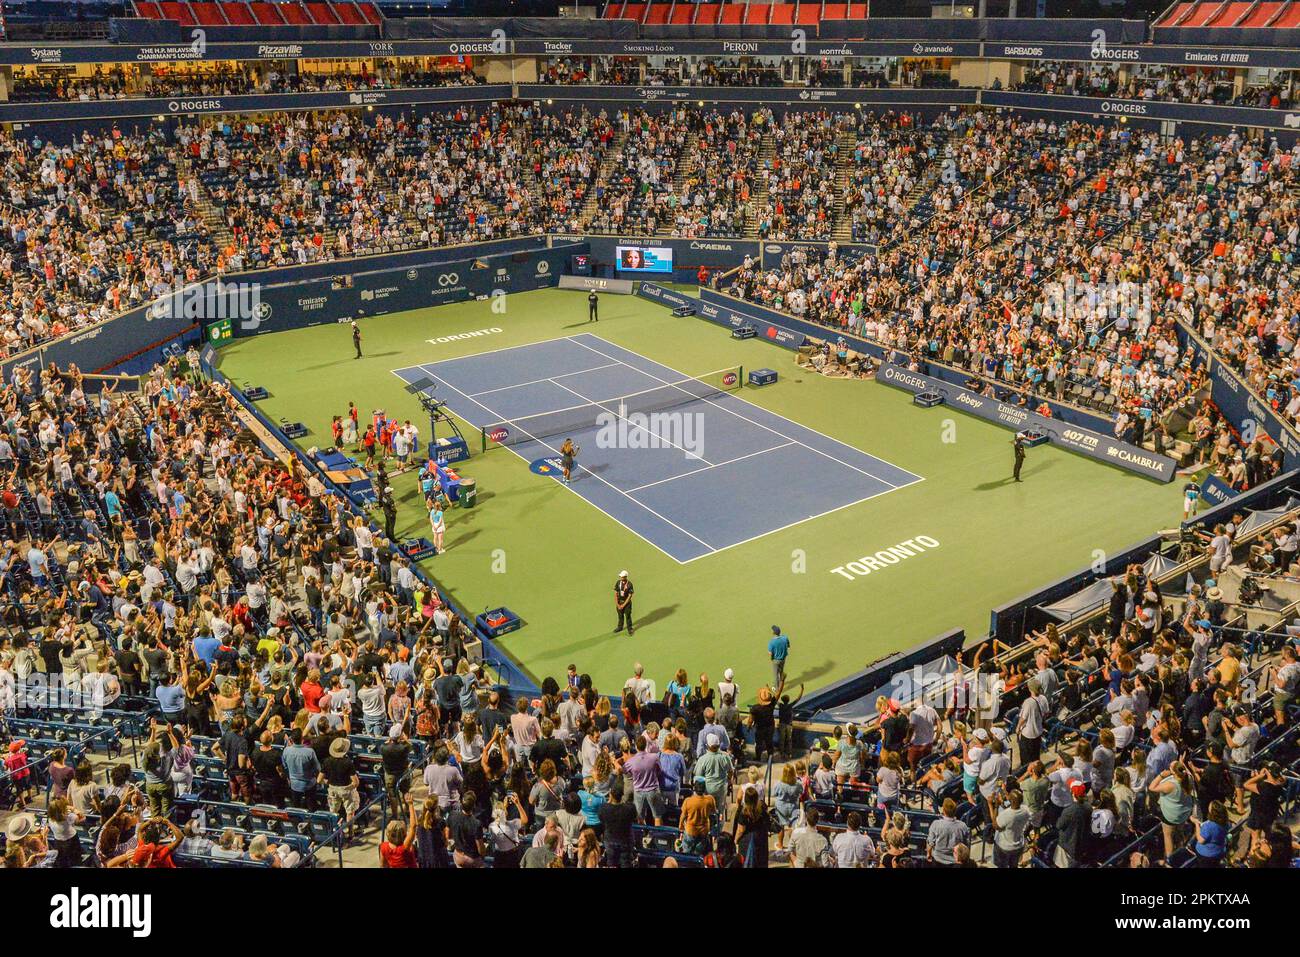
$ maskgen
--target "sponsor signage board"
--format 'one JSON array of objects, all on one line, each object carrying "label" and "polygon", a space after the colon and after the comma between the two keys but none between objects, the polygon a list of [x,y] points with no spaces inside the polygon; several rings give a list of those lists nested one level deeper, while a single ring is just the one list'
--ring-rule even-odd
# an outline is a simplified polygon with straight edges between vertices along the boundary
[{"label": "sponsor signage board", "polygon": [[1052,444],[1163,482],[1173,481],[1177,466],[1173,459],[1118,441],[1112,437],[1052,418],[1047,418],[1027,409],[975,393],[937,378],[912,371],[892,363],[884,362],[876,373],[877,381],[912,393],[936,392],[944,396],[947,405],[1016,431],[1035,430],[1048,434]]}]

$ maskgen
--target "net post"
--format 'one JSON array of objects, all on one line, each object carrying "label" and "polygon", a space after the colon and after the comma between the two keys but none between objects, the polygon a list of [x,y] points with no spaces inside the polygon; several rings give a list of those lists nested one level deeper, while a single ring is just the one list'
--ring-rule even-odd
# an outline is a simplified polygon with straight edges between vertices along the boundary
[{"label": "net post", "polygon": [[738,368],[738,388],[743,389],[745,385],[744,367],[741,364]]},{"label": "net post", "polygon": [[485,454],[488,448],[488,444],[487,431],[486,427],[480,427],[481,450],[481,454]]}]

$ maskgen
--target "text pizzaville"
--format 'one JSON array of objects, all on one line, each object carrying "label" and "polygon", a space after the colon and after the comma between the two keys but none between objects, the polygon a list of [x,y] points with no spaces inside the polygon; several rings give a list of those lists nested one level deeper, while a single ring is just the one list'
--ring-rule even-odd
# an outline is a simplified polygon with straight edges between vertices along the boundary
[{"label": "text pizzaville", "polygon": [[920,553],[939,547],[940,543],[931,536],[920,535],[852,561],[831,569],[831,573],[840,575],[851,581],[868,575],[875,571],[882,571]]}]

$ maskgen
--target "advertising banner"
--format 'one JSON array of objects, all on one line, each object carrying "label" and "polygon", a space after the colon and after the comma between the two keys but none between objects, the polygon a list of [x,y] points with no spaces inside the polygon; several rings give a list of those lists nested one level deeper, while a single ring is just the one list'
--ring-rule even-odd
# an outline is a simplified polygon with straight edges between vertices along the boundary
[{"label": "advertising banner", "polygon": [[1213,506],[1220,505],[1238,495],[1238,491],[1233,489],[1225,482],[1217,476],[1210,476],[1200,484],[1200,498]]},{"label": "advertising banner", "polygon": [[732,307],[737,301],[702,289],[697,311],[697,315],[717,324],[734,329],[744,327],[753,328],[757,337],[792,350],[797,349],[804,344],[806,336],[785,323],[781,314],[739,303],[740,308]]},{"label": "advertising banner", "polygon": [[1300,112],[1202,104],[1069,96],[1029,93],[1010,93],[983,89],[980,102],[986,106],[1065,113],[1096,118],[1119,117],[1156,121],[1167,121],[1202,124],[1300,130]]},{"label": "advertising banner", "polygon": [[1300,68],[1300,50],[1293,48],[1263,49],[1259,48],[1164,46],[1137,44],[1108,43],[1104,36],[1087,43],[1063,43],[989,42],[984,45],[983,56],[988,59],[1094,62],[1118,64],[1153,64],[1195,67],[1245,67],[1291,69]]},{"label": "advertising banner", "polygon": [[287,42],[211,42],[207,31],[196,28],[188,32],[184,42],[172,44],[117,44],[11,45],[0,48],[0,65],[37,65],[141,62],[145,63],[369,58],[376,57],[404,57],[509,55],[508,41],[491,38],[430,39],[382,41],[334,40],[295,40]]},{"label": "advertising banner", "polygon": [[671,309],[689,306],[698,308],[697,300],[652,282],[640,282],[637,291],[638,296],[660,303]]},{"label": "advertising banner", "polygon": [[1211,383],[1211,397],[1220,410],[1239,432],[1244,443],[1250,443],[1261,431],[1283,448],[1284,468],[1293,468],[1300,464],[1300,444],[1277,412],[1251,392],[1235,371],[1217,357],[1209,360],[1209,375]]},{"label": "advertising banner", "polygon": [[818,59],[924,57],[979,57],[981,45],[976,41],[922,40],[825,40],[807,36],[793,37],[787,35],[780,39],[702,39],[678,38],[627,40],[536,39],[515,41],[513,47],[516,54],[547,56],[593,55],[636,56],[662,55],[723,57],[731,56],[802,57]]},{"label": "advertising banner", "polygon": [[[191,284],[147,306],[138,307],[97,325],[74,332],[34,349],[0,360],[0,380],[9,381],[14,368],[40,369],[52,363],[64,367],[74,363],[84,372],[148,370],[166,345],[205,335],[204,324],[229,319],[232,335],[254,334],[264,321],[279,328],[299,309],[305,326],[323,322],[329,295],[341,295],[349,283],[354,291],[348,302],[362,316],[398,310],[385,307],[394,296],[385,280],[372,278],[383,273],[391,277],[418,268],[428,271],[427,279],[445,296],[468,296],[468,285],[456,281],[438,285],[438,276],[462,272],[462,262],[471,266],[474,288],[489,296],[495,288],[512,293],[552,285],[572,253],[587,251],[586,243],[556,240],[552,250],[543,236],[518,238],[232,274],[223,281],[230,294],[217,300],[236,307],[218,316],[212,312],[211,282]],[[419,296],[406,309],[433,304]],[[448,269],[434,272],[441,263]]]},{"label": "advertising banner", "polygon": [[935,112],[958,106],[974,106],[978,101],[979,90],[925,88],[907,89],[806,88],[786,87],[637,86],[519,84],[518,98],[554,103],[615,102],[639,103],[648,108],[657,104],[668,107],[678,104],[809,107],[830,106],[871,109],[914,109]]},{"label": "advertising banner", "polygon": [[[855,89],[849,88],[536,85],[523,84],[517,87],[519,98],[554,105],[601,104],[611,107],[638,104],[649,109],[688,105],[755,107],[764,105],[794,110],[824,108],[867,110],[892,109],[914,111],[927,118],[968,105],[1059,113],[1102,119],[1108,117],[1226,126],[1246,126],[1300,132],[1300,110],[1274,110],[1245,107],[965,89]],[[395,109],[404,107],[493,102],[512,99],[515,88],[505,84],[476,86],[228,96],[124,99],[97,101],[0,103],[0,122],[72,123],[137,118],[191,117],[200,115],[363,108]]]},{"label": "advertising banner", "polygon": [[1243,442],[1250,443],[1260,431],[1280,446],[1283,453],[1283,469],[1288,470],[1300,466],[1300,440],[1294,431],[1285,424],[1282,416],[1252,392],[1236,371],[1216,356],[1211,355],[1207,345],[1197,336],[1191,335],[1181,323],[1178,328],[1180,342],[1184,347],[1190,344],[1206,365],[1211,387],[1211,399],[1234,429],[1238,431]]},{"label": "advertising banner", "polygon": [[337,264],[340,270],[330,277],[263,287],[258,315],[252,320],[236,324],[235,337],[257,335],[425,308],[432,306],[546,288],[556,285],[575,246],[566,245],[548,249],[498,254],[439,263],[351,274],[341,271],[347,264]]},{"label": "advertising banner", "polygon": [[1049,435],[1052,444],[1163,482],[1173,481],[1177,466],[1173,459],[1118,441],[1112,437],[1052,418],[1041,416],[1027,409],[975,393],[942,380],[915,372],[891,363],[883,363],[877,372],[877,381],[912,393],[937,392],[944,397],[947,405],[1019,432],[1029,428]]},{"label": "advertising banner", "polygon": [[[730,269],[742,264],[747,257],[757,258],[760,244],[756,241],[735,239],[683,239],[641,236],[610,236],[589,236],[593,266],[597,270],[604,268],[611,271],[630,272],[624,268],[620,249],[653,247],[670,251],[669,260],[672,267],[693,274],[701,265],[711,269]],[[661,281],[671,281],[671,275],[664,275]]]},{"label": "advertising banner", "polygon": [[365,107],[393,107],[423,104],[457,104],[469,102],[488,102],[511,98],[511,87],[507,85],[478,85],[465,87],[394,89],[311,93],[169,98],[165,99],[133,98],[99,101],[0,103],[0,122],[20,122],[88,120],[140,117],[187,117],[205,114],[283,111],[308,111]]},{"label": "advertising banner", "polygon": [[603,278],[590,276],[561,275],[558,284],[559,288],[627,295],[634,294],[634,284],[633,280]]},{"label": "advertising banner", "polygon": [[0,363],[0,375],[8,382],[14,368],[40,369],[52,363],[64,368],[74,364],[83,372],[91,373],[108,371],[128,360],[147,354],[191,332],[201,332],[201,323],[184,315],[160,315],[153,308],[142,306],[106,322],[80,330],[38,349],[9,358]]},{"label": "advertising banner", "polygon": [[[674,270],[693,282],[697,269],[702,266],[712,270],[729,270],[741,265],[748,259],[762,261],[765,266],[776,266],[785,255],[798,249],[804,250],[813,258],[825,256],[829,243],[812,241],[772,242],[727,238],[684,239],[655,236],[641,236],[589,235],[581,238],[590,243],[594,268],[605,267],[622,271],[619,247],[659,247],[671,250]],[[854,257],[866,254],[875,255],[878,248],[869,244],[837,243],[840,256]]]},{"label": "advertising banner", "polygon": [[[816,340],[844,339],[849,348],[877,359],[889,359],[887,352],[880,344],[854,335],[847,331],[821,325],[709,290],[700,290],[701,303],[710,303],[717,307],[717,315],[743,315],[751,317],[751,324],[758,330],[764,324],[770,324]],[[1109,419],[1063,403],[1049,402],[1053,415],[1058,421],[1078,425],[1088,430],[1106,433],[1113,423]],[[950,384],[960,385],[969,379],[969,371],[947,367],[935,362],[926,362],[927,373]],[[999,389],[1018,396],[1018,390],[999,382]],[[715,320],[701,308],[699,314]],[[1042,402],[1042,398],[1034,398],[1035,406]]]}]

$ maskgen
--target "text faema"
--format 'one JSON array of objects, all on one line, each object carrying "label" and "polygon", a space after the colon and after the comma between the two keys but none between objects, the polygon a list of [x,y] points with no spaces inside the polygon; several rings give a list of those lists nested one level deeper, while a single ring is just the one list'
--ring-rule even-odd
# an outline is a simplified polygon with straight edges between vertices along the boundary
[{"label": "text faema", "polygon": [[129,894],[83,893],[75,885],[68,893],[51,896],[50,927],[57,929],[129,929],[136,938],[148,937],[151,932],[151,894]]}]

